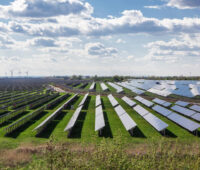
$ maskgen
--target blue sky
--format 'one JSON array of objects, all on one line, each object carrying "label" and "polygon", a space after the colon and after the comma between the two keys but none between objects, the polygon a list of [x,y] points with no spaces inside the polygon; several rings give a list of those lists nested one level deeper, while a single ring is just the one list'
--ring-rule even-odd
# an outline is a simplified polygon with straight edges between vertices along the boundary
[{"label": "blue sky", "polygon": [[106,0],[15,0],[11,1],[0,1],[0,76],[10,75],[10,71],[14,71],[14,75],[24,75],[27,70],[31,76],[68,75],[78,74],[89,75],[141,75],[196,75],[200,76],[200,0]]}]

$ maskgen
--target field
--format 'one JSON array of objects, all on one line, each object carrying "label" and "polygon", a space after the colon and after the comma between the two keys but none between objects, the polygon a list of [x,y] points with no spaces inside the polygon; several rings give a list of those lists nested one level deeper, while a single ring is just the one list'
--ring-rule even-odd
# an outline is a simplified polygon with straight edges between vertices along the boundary
[{"label": "field", "polygon": [[[14,117],[8,121],[0,125],[0,145],[1,153],[9,152],[8,156],[3,157],[2,154],[0,158],[1,167],[4,168],[40,169],[38,168],[49,169],[61,169],[65,168],[90,169],[89,167],[111,169],[115,168],[120,169],[132,169],[132,167],[139,169],[145,169],[149,168],[154,169],[177,169],[182,168],[191,169],[198,169],[200,162],[199,156],[200,152],[199,148],[200,144],[199,138],[166,118],[141,104],[139,104],[169,125],[166,131],[166,135],[163,135],[157,131],[119,97],[115,97],[119,103],[138,125],[134,130],[133,137],[126,130],[115,112],[106,95],[101,95],[104,116],[106,125],[101,136],[95,131],[95,103],[96,95],[90,94],[86,101],[70,137],[71,138],[67,138],[68,132],[63,131],[81,101],[84,95],[79,95],[77,99],[65,109],[38,135],[32,130],[36,127],[75,94],[70,92],[68,97],[55,105],[54,107],[43,112],[12,132],[6,135],[4,129],[13,123],[56,99],[53,99],[30,110],[28,109],[19,116]],[[96,90],[101,93],[99,84],[97,82]],[[110,92],[114,93],[114,89],[109,86]],[[131,94],[127,89],[124,93]],[[85,88],[89,89],[89,84]],[[65,93],[60,93],[61,97]],[[80,161],[82,158],[84,161]]]}]

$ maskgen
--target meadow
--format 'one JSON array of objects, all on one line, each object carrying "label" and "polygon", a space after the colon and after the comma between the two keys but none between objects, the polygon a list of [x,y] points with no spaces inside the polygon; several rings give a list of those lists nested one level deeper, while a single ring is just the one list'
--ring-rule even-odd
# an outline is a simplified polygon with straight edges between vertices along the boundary
[{"label": "meadow", "polygon": [[[127,132],[114,110],[106,95],[101,95],[103,109],[106,125],[101,136],[98,136],[98,132],[95,132],[95,103],[96,95],[91,94],[87,99],[76,124],[72,131],[70,138],[67,138],[67,132],[63,131],[69,121],[78,105],[84,96],[80,94],[77,99],[64,110],[37,136],[33,129],[37,126],[65,102],[71,98],[74,94],[70,93],[66,99],[59,103],[49,110],[46,110],[10,134],[6,135],[4,129],[12,123],[18,120],[42,106],[37,107],[32,110],[28,110],[21,115],[13,118],[0,126],[0,151],[1,149],[0,163],[2,168],[15,169],[66,169],[89,169],[93,167],[92,169],[163,169],[198,169],[200,165],[200,138],[191,133],[159,114],[141,104],[139,104],[145,108],[162,120],[166,122],[169,126],[166,130],[166,134],[164,135],[158,132],[119,97],[115,97],[119,103],[137,124],[132,137],[129,132]],[[99,84],[96,84],[96,91],[100,90]],[[115,91],[109,86],[110,92]],[[131,94],[128,90],[124,93]],[[3,153],[7,153],[7,156],[3,156]],[[87,84],[86,88],[90,87]],[[64,95],[62,92],[60,95]]]}]

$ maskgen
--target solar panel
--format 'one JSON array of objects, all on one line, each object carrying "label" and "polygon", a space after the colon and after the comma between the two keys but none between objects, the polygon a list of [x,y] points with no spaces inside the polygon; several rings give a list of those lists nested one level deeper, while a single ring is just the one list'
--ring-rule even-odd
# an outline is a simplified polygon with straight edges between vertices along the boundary
[{"label": "solar panel", "polygon": [[115,84],[111,82],[108,82],[108,84],[114,88],[115,90],[116,88],[117,93],[119,93],[123,92],[123,88],[122,87]]},{"label": "solar panel", "polygon": [[162,100],[160,99],[156,98],[152,101],[163,106],[167,107],[171,105],[171,103],[169,102],[164,101],[166,100]]},{"label": "solar panel", "polygon": [[99,131],[103,128],[105,127],[105,122],[103,112],[101,104],[100,106],[96,108],[95,115],[95,131]]},{"label": "solar panel", "polygon": [[190,104],[187,102],[182,101],[178,101],[174,104],[181,106],[185,107],[186,106]]},{"label": "solar panel", "polygon": [[119,105],[118,106],[114,108],[118,116],[120,116],[124,114],[125,113],[127,112]]},{"label": "solar panel", "polygon": [[117,100],[112,96],[112,94],[108,95],[108,98],[110,102],[113,107],[117,106],[118,104]]},{"label": "solar panel", "polygon": [[89,94],[88,92],[87,95],[86,93],[84,97],[78,106],[80,106],[84,104]]},{"label": "solar panel", "polygon": [[190,109],[200,112],[200,106],[196,105],[192,105],[190,108]]},{"label": "solar panel", "polygon": [[121,99],[129,105],[130,106],[132,107],[137,104],[129,98],[125,96]]},{"label": "solar panel", "polygon": [[93,82],[90,87],[89,90],[93,90],[95,86],[95,82]]},{"label": "solar panel", "polygon": [[108,89],[108,87],[104,84],[106,83],[100,83],[100,85],[103,91],[109,90]]},{"label": "solar panel", "polygon": [[96,98],[96,107],[100,105],[101,105],[101,99],[100,95],[97,95]]},{"label": "solar panel", "polygon": [[149,113],[143,117],[146,121],[150,123],[156,130],[160,132],[164,130],[168,127],[168,124],[167,124],[163,121],[154,115],[150,113]]},{"label": "solar panel", "polygon": [[74,126],[82,109],[83,105],[82,105],[78,107],[75,111],[69,122],[64,130],[65,131],[71,130]]},{"label": "solar panel", "polygon": [[184,128],[190,131],[191,132],[195,131],[196,130],[200,127],[200,124],[197,123],[187,118],[185,118],[185,117],[175,113],[173,113],[169,115],[168,118]]},{"label": "solar panel", "polygon": [[126,88],[137,94],[141,94],[145,92],[144,90],[138,89],[135,87],[131,86],[124,82],[120,83],[116,83],[120,85],[121,85],[121,86]]},{"label": "solar panel", "polygon": [[101,114],[100,116],[96,117],[95,118],[95,131],[99,131],[105,127],[105,123],[103,115]]},{"label": "solar panel", "polygon": [[136,100],[141,102],[143,99],[142,97],[138,96],[137,96],[133,99],[137,99]]},{"label": "solar panel", "polygon": [[99,106],[95,109],[96,116],[99,116],[97,115],[102,114],[103,111],[101,110],[103,110],[101,105]]},{"label": "solar panel", "polygon": [[67,106],[72,100],[73,102],[73,99],[78,95],[76,94],[66,102],[54,112],[49,116],[40,124],[33,130],[37,130],[37,133],[40,133],[53,119]]},{"label": "solar panel", "polygon": [[154,102],[161,105],[164,103],[166,103],[164,102],[166,101],[156,98],[152,100],[154,101],[152,102]]},{"label": "solar panel", "polygon": [[134,98],[146,106],[149,107],[153,106],[153,103],[152,102],[145,99],[139,96],[137,96]]},{"label": "solar panel", "polygon": [[190,116],[189,117],[195,114],[196,112],[192,110],[186,108],[176,105],[172,107],[171,108],[171,109],[186,116]]},{"label": "solar panel", "polygon": [[190,117],[196,120],[199,121],[200,121],[200,113],[197,113],[193,115]]},{"label": "solar panel", "polygon": [[168,107],[172,104],[170,102],[166,102],[162,104],[163,106]]},{"label": "solar panel", "polygon": [[143,117],[144,116],[149,113],[148,111],[141,106],[140,105],[136,105],[133,109],[139,114]]},{"label": "solar panel", "polygon": [[171,114],[172,112],[172,111],[158,105],[155,105],[152,109],[157,112],[164,116],[167,116]]},{"label": "solar panel", "polygon": [[135,128],[137,125],[130,116],[126,113],[124,114],[119,117],[126,130],[129,131]]}]

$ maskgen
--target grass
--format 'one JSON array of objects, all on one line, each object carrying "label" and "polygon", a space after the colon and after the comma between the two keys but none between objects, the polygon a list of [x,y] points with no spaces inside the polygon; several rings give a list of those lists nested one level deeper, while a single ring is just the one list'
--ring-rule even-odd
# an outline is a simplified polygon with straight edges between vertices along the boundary
[{"label": "grass", "polygon": [[[65,152],[70,152],[75,158],[70,157],[69,159],[78,159],[78,156],[88,162],[88,164],[94,167],[101,167],[100,162],[101,156],[106,155],[109,159],[113,161],[112,158],[114,150],[108,150],[107,145],[116,150],[114,146],[116,141],[123,143],[124,148],[119,151],[120,157],[114,161],[118,161],[124,157],[126,164],[129,163],[134,167],[138,166],[138,168],[142,166],[146,167],[148,166],[153,168],[157,164],[156,160],[164,161],[167,156],[164,154],[172,154],[169,159],[175,159],[172,167],[175,167],[175,163],[180,163],[180,161],[187,161],[191,159],[190,165],[192,162],[194,168],[199,162],[195,154],[192,160],[188,152],[188,158],[180,157],[180,159],[176,158],[176,152],[164,151],[170,153],[163,153],[162,150],[163,157],[160,158],[156,146],[162,145],[161,149],[166,149],[164,144],[167,144],[167,148],[175,143],[179,148],[179,145],[185,147],[192,144],[199,144],[199,138],[174,123],[166,118],[153,111],[141,104],[146,109],[169,125],[166,136],[164,136],[158,132],[147,122],[120,98],[116,98],[120,104],[132,118],[136,122],[138,126],[134,131],[133,137],[126,131],[106,96],[101,96],[106,126],[101,136],[99,137],[97,132],[94,131],[95,123],[95,102],[96,96],[92,95],[89,96],[81,112],[71,137],[67,139],[68,132],[64,132],[64,129],[71,118],[75,110],[83,98],[82,94],[72,103],[73,107],[69,106],[49,124],[43,132],[38,137],[34,136],[37,134],[32,130],[36,127],[58,108],[73,96],[72,93],[68,98],[62,101],[51,110],[47,110],[17,130],[13,134],[5,138],[3,130],[5,127],[33,111],[31,110],[19,116],[0,126],[0,150],[6,150],[4,149],[14,150],[23,145],[29,144],[33,147],[44,145],[53,138],[56,139],[56,145],[61,143],[73,145],[78,145],[82,148],[92,147],[97,148],[102,155],[97,155],[99,154],[92,150],[91,153],[85,152],[90,155],[84,155],[81,151],[80,155],[73,150],[68,150]],[[46,158],[41,157],[41,165],[37,155],[35,158],[28,159],[28,164],[19,165],[28,168],[31,166],[39,168],[42,164],[46,165],[47,161]],[[114,164],[107,165],[105,161],[101,166],[120,169],[119,167],[126,168],[126,166],[120,164],[116,164],[116,168]],[[95,89],[99,90],[100,86],[98,82]],[[151,151],[157,150],[152,155],[147,151]],[[146,148],[144,157],[142,148]],[[84,164],[77,168],[86,168]],[[126,150],[125,155],[121,155],[123,150]],[[140,153],[139,155],[135,155],[138,149]],[[180,166],[186,167],[186,163],[184,163]],[[137,158],[140,162],[136,162]],[[33,163],[29,162],[33,159]],[[167,163],[163,162],[163,166]],[[68,166],[76,166],[71,164]],[[34,162],[39,162],[38,165]],[[131,162],[135,163],[134,166]],[[196,148],[199,145],[195,145]],[[129,151],[132,151],[130,155]],[[31,154],[32,157],[35,154]],[[150,161],[153,162],[151,165]]]},{"label": "grass", "polygon": [[[97,132],[94,131],[95,109],[95,96],[91,95],[86,102],[87,107],[84,107],[82,111],[78,121],[78,125],[74,128],[77,135],[71,138],[66,138],[68,132],[64,132],[64,129],[69,121],[78,105],[84,96],[81,96],[77,99],[75,101],[73,105],[73,109],[68,108],[61,113],[47,128],[48,129],[44,132],[49,134],[43,137],[37,138],[32,130],[44,120],[52,113],[72,96],[72,95],[60,103],[54,108],[51,110],[47,110],[40,116],[34,120],[30,121],[27,125],[19,129],[16,137],[12,138],[12,136],[8,137],[4,137],[3,129],[10,124],[15,121],[27,115],[28,113],[22,115],[16,118],[11,120],[3,126],[0,126],[0,145],[4,140],[12,141],[14,140],[18,143],[25,141],[33,141],[37,143],[48,141],[48,140],[52,135],[56,137],[59,141],[79,141],[88,143],[93,142],[94,139],[99,141],[103,138],[99,138]],[[158,132],[147,122],[121,99],[117,97],[118,103],[122,106],[138,125],[137,129],[135,129],[133,138],[126,130],[121,122],[110,103],[107,97],[103,96],[100,98],[102,99],[104,115],[106,120],[106,129],[103,136],[109,139],[114,138],[118,136],[119,132],[122,133],[122,140],[128,143],[140,142],[144,142],[147,140],[158,140],[161,138],[168,140],[176,140],[176,139],[184,141],[195,140],[199,140],[198,138],[186,130],[180,127],[171,121],[152,110],[148,108],[141,104],[145,108],[153,114],[170,125],[167,129],[167,137],[163,136]],[[27,112],[31,112],[35,110],[30,110]],[[137,101],[134,102],[138,103]]]}]

